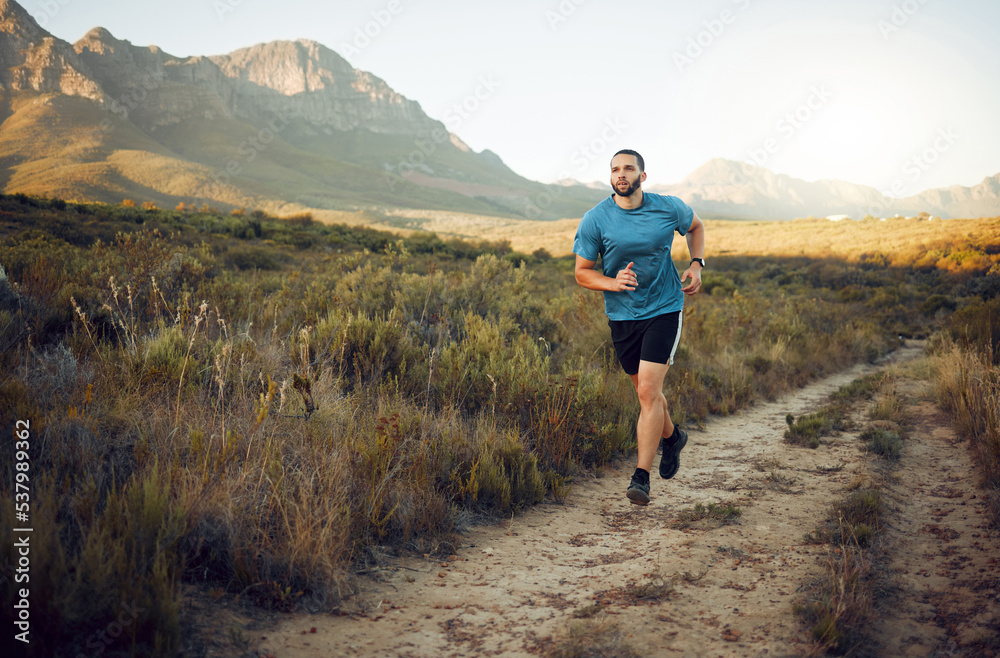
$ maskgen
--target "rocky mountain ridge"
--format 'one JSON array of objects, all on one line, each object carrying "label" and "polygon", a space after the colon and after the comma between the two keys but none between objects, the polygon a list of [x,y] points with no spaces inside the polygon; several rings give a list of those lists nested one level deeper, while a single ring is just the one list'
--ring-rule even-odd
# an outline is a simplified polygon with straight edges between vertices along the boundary
[{"label": "rocky mountain ridge", "polygon": [[159,126],[187,120],[193,112],[204,118],[206,109],[193,102],[177,103],[161,98],[178,92],[178,86],[194,86],[203,92],[197,96],[208,105],[207,115],[254,119],[276,115],[299,117],[316,125],[342,130],[362,128],[378,133],[419,135],[445,126],[427,116],[417,102],[404,98],[374,74],[353,68],[344,58],[319,43],[303,39],[259,44],[224,55],[178,58],[154,46],[140,47],[112,35],[108,30],[97,26],[72,45],[46,32],[14,0],[1,0],[0,17],[0,84],[7,90],[58,93],[82,97],[110,105],[128,100],[131,95],[141,95],[146,117]]},{"label": "rocky mountain ridge", "polygon": [[[137,46],[97,26],[72,44],[47,33],[15,0],[0,0],[0,92],[12,130],[0,129],[0,189],[108,201],[134,195],[164,204],[193,199],[229,206],[290,204],[312,208],[346,209],[379,206],[442,209],[546,219],[580,216],[610,190],[566,181],[550,187],[518,176],[492,151],[477,152],[374,74],[353,68],[341,55],[317,42],[302,39],[259,44],[222,55],[178,58],[155,46]],[[957,186],[892,200],[872,188],[839,181],[806,182],[744,163],[717,159],[708,162],[678,184],[648,188],[682,197],[707,217],[786,219],[811,215],[885,216],[926,212],[944,217],[1000,215],[1000,174],[972,188]]]},{"label": "rocky mountain ridge", "polygon": [[49,34],[39,27],[27,12],[12,0],[0,0],[0,87],[18,91],[53,92],[77,95],[96,100],[103,100],[103,92],[93,78],[92,74],[68,43]]},{"label": "rocky mountain ridge", "polygon": [[[195,200],[227,207],[256,206],[360,212],[369,207],[423,208],[511,216],[523,215],[550,187],[517,175],[492,151],[475,152],[437,120],[372,73],[353,68],[344,58],[318,42],[303,39],[259,44],[222,55],[178,58],[155,46],[136,46],[98,26],[71,44],[48,33],[14,0],[0,0],[0,120],[0,157],[7,169],[0,171],[0,190],[116,202],[134,195],[163,205]],[[587,190],[573,190],[537,213],[538,218],[553,219],[581,214],[600,197]]]},{"label": "rocky mountain ridge", "polygon": [[717,158],[707,162],[676,184],[650,186],[650,191],[678,196],[694,207],[703,215],[750,219],[787,219],[810,216],[847,216],[857,220],[869,215],[876,217],[914,216],[924,212],[944,218],[992,216],[1000,216],[1000,174],[988,177],[974,187],[955,186],[930,190],[905,198],[888,197],[873,187],[835,180],[806,181],[782,174],[778,174],[752,164]]},{"label": "rocky mountain ridge", "polygon": [[225,55],[179,59],[154,46],[138,47],[116,38],[103,28],[95,28],[73,45],[73,49],[93,73],[96,80],[114,99],[140,88],[157,97],[153,103],[159,110],[156,123],[163,125],[184,121],[195,110],[206,116],[200,103],[189,103],[187,107],[164,101],[161,97],[177,93],[177,86],[189,86],[202,90],[201,99],[211,109],[208,114],[255,120],[270,116],[296,116],[315,125],[342,130],[364,129],[391,134],[419,134],[428,132],[440,124],[426,116],[418,104],[393,91],[384,81],[367,72],[355,69],[344,59],[321,44],[308,40],[282,41],[260,44]]}]

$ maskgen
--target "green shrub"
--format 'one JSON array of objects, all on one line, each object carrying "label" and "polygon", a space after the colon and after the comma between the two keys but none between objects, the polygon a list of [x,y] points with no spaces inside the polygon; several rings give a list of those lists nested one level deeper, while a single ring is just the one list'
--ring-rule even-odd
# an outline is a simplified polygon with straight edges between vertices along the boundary
[{"label": "green shrub", "polygon": [[867,441],[869,449],[875,453],[888,459],[895,460],[901,456],[902,450],[902,439],[898,433],[893,431],[880,428],[869,428],[862,432],[860,439]]},{"label": "green shrub", "polygon": [[[98,619],[119,603],[109,582],[119,577],[137,592],[160,592],[164,602],[151,626],[136,625],[138,653],[165,654],[177,645],[176,582],[181,578],[218,588],[272,609],[287,609],[310,597],[331,607],[352,591],[350,574],[398,548],[434,553],[472,519],[514,513],[547,495],[563,496],[574,473],[634,452],[638,405],[632,382],[617,366],[600,295],[579,289],[572,278],[572,259],[513,253],[509,243],[476,243],[416,234],[406,239],[371,229],[282,220],[260,213],[230,217],[212,209],[184,212],[71,203],[64,209],[4,196],[0,263],[0,338],[4,347],[0,414],[28,419],[51,439],[43,466],[52,479],[44,494],[52,551],[44,563],[53,585],[72,570],[95,575],[65,598],[53,592],[50,619]],[[919,312],[922,301],[937,293],[957,301],[957,336],[987,345],[979,305],[942,272],[860,267],[846,261],[740,256],[718,258],[703,295],[686,307],[682,342],[664,387],[673,419],[678,425],[737,410],[854,363],[875,359],[898,345],[897,333],[925,334],[947,318]],[[811,445],[848,424],[836,402],[819,414],[790,420],[789,432]],[[861,544],[879,525],[864,514],[843,530]],[[962,361],[962,391],[993,381]],[[716,504],[696,511],[719,522],[733,521],[739,510]],[[842,391],[844,401],[870,396],[874,382],[861,382]],[[970,424],[988,423],[989,409],[967,410]],[[72,593],[90,591],[97,604],[92,612]],[[142,557],[158,568],[156,574],[131,564]],[[844,304],[837,292],[849,286],[852,303]],[[9,496],[9,473],[0,488]]]},{"label": "green shrub", "polygon": [[785,441],[794,445],[802,445],[812,448],[816,448],[821,444],[820,437],[849,428],[843,407],[835,405],[814,413],[802,415],[797,420],[790,414],[785,418],[789,428],[785,431],[784,437]]},{"label": "green shrub", "polygon": [[281,259],[273,249],[266,249],[258,247],[249,246],[230,249],[226,256],[227,261],[234,267],[240,270],[256,270],[273,271],[281,268]]}]

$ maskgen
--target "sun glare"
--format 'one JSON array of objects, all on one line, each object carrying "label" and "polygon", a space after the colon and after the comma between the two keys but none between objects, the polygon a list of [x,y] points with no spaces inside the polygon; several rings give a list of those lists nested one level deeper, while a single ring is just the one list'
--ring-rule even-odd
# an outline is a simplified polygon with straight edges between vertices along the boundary
[{"label": "sun glare", "polygon": [[798,135],[799,144],[805,153],[828,166],[833,167],[863,163],[874,157],[879,150],[883,139],[882,119],[870,110],[860,105],[845,103],[837,103],[821,108]]}]

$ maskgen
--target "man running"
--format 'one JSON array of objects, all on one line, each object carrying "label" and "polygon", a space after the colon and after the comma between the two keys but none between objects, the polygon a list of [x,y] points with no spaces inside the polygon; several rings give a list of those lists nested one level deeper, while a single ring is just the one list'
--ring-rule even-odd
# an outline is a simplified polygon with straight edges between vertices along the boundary
[{"label": "man running", "polygon": [[[641,185],[646,179],[643,157],[633,150],[625,149],[615,154],[611,162],[611,184],[614,194],[583,215],[575,237],[573,251],[576,255],[575,277],[578,284],[588,289],[603,291],[612,339],[620,363],[635,385],[641,409],[637,425],[638,464],[626,493],[632,504],[645,505],[649,503],[650,473],[658,445],[663,447],[659,468],[660,478],[671,479],[679,469],[679,455],[687,441],[687,434],[672,424],[663,390],[664,380],[675,353],[681,332],[684,295],[697,295],[702,287],[701,272],[704,267],[705,232],[703,223],[687,204],[676,197],[643,192]],[[671,258],[671,249],[675,231],[686,237],[691,261],[690,266],[679,276]],[[603,273],[593,269],[600,256]]]}]

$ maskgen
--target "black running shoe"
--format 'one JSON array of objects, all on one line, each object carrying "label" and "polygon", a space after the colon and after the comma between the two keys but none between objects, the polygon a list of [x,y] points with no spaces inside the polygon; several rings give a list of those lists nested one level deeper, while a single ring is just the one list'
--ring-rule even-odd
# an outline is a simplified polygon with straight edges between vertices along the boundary
[{"label": "black running shoe", "polygon": [[681,451],[685,446],[687,442],[687,433],[677,427],[678,440],[671,446],[666,445],[665,440],[661,439],[662,456],[659,466],[659,473],[661,478],[666,479],[670,479],[675,476],[679,469],[679,455]]},{"label": "black running shoe", "polygon": [[634,475],[626,492],[628,498],[632,504],[641,505],[645,506],[649,503],[650,499],[649,495],[650,487],[648,483],[644,483],[638,480]]}]

